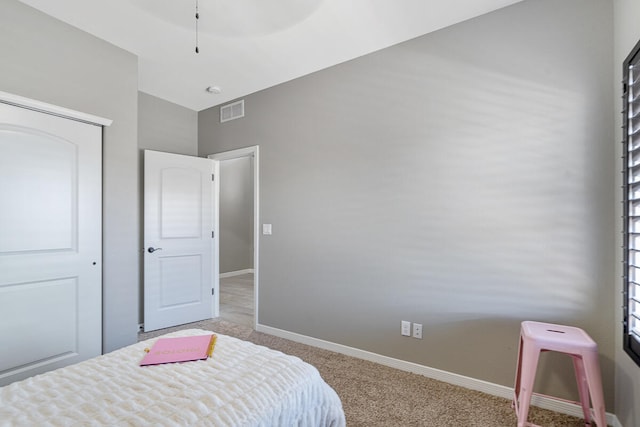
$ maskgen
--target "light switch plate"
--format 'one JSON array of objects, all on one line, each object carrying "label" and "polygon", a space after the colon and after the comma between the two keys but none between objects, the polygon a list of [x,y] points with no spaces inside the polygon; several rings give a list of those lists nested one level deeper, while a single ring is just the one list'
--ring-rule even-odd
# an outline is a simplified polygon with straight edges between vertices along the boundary
[{"label": "light switch plate", "polygon": [[271,235],[272,233],[272,224],[263,224],[263,235]]},{"label": "light switch plate", "polygon": [[411,336],[411,322],[402,320],[404,321],[401,321],[401,334],[404,336]]}]

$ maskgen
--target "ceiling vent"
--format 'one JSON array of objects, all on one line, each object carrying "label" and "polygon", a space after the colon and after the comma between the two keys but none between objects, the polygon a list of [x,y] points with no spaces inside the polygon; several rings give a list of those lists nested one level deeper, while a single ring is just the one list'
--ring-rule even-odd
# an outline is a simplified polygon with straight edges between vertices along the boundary
[{"label": "ceiling vent", "polygon": [[244,100],[239,100],[241,101],[234,102],[220,107],[220,121],[221,123],[239,118],[244,117]]}]

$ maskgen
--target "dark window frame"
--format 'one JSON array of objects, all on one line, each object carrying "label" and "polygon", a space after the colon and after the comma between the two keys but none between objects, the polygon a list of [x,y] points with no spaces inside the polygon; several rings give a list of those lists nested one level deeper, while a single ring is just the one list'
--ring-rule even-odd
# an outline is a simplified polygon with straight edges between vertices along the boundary
[{"label": "dark window frame", "polygon": [[623,325],[623,346],[626,353],[640,366],[640,310],[640,40],[624,61],[623,66],[623,177],[624,266],[623,283],[624,314]]}]

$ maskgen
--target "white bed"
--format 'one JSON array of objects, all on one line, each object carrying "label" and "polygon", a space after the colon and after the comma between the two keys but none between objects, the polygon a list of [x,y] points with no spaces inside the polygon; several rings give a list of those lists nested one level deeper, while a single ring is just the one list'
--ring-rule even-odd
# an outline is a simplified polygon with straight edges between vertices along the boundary
[{"label": "white bed", "polygon": [[[68,426],[72,425],[161,426],[323,426],[340,427],[346,424],[340,400],[334,390],[326,384],[314,367],[295,357],[219,333],[212,358],[201,361],[140,367],[139,363],[145,354],[144,349],[152,345],[156,338],[138,343],[93,359],[37,376],[0,388],[0,426]],[[212,333],[204,330],[192,329],[173,333],[164,336],[184,336]]]}]

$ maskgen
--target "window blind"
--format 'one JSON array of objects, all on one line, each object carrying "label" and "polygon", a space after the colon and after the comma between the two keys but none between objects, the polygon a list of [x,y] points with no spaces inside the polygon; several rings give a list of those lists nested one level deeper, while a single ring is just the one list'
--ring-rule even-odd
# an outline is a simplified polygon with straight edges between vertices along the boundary
[{"label": "window blind", "polygon": [[625,257],[624,294],[624,349],[640,366],[640,41],[625,60],[623,71],[623,110],[624,148],[623,152],[624,194],[624,243]]}]

